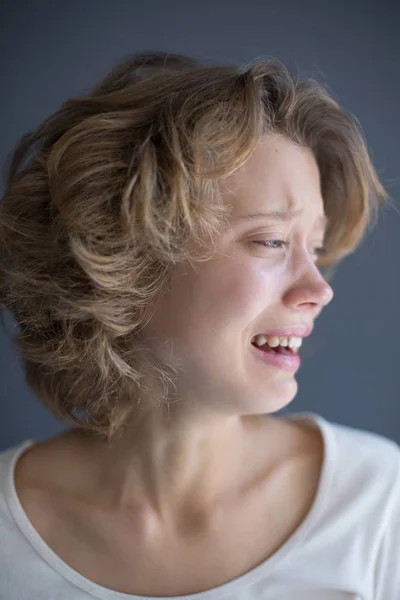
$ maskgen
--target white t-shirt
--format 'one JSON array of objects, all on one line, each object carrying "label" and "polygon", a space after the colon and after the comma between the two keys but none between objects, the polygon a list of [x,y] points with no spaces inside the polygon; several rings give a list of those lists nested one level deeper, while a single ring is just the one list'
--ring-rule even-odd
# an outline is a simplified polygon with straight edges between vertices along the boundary
[{"label": "white t-shirt", "polygon": [[[203,592],[174,598],[193,600],[400,600],[400,448],[398,444],[380,435],[331,422],[316,414],[304,412],[285,416],[294,419],[307,419],[311,425],[320,428],[324,439],[324,459],[317,493],[309,513],[294,533],[272,556],[245,574],[227,583]],[[16,460],[34,441],[27,440],[0,453],[0,600],[141,600],[151,598],[112,591],[89,580],[70,567],[55,554],[32,526],[17,497],[13,477]],[[264,534],[268,535],[268,525]]]}]

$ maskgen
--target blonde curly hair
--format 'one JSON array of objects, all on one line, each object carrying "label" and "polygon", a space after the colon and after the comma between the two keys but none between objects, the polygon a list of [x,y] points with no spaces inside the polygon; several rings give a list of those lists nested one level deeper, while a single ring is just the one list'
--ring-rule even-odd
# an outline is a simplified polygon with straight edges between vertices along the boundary
[{"label": "blonde curly hair", "polygon": [[313,79],[294,77],[276,58],[261,58],[242,66],[208,64],[181,54],[146,52],[127,56],[87,94],[67,100],[58,110],[17,143],[6,166],[6,185],[0,208],[0,304],[10,310],[21,331],[12,340],[20,354],[27,384],[58,419],[111,440],[137,411],[171,400],[177,375],[171,365],[159,364],[141,343],[140,332],[151,317],[153,304],[178,262],[196,260],[189,247],[192,240],[211,250],[228,214],[219,194],[219,183],[245,165],[262,134],[277,133],[312,150],[319,167],[325,211],[329,219],[325,254],[318,259],[321,269],[333,268],[360,243],[379,206],[387,199],[354,118],[338,105],[322,84]]}]

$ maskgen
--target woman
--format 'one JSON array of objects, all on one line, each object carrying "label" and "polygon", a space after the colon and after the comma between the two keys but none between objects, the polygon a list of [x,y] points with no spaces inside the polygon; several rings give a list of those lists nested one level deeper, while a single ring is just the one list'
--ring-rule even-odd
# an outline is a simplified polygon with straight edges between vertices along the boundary
[{"label": "woman", "polygon": [[22,358],[28,386],[55,415],[72,426],[63,433],[41,442],[27,440],[0,453],[0,598],[10,600],[99,599],[110,600],[144,597],[304,599],[353,598],[392,600],[400,597],[399,539],[400,533],[400,455],[398,445],[383,437],[330,422],[315,413],[301,413],[282,418],[271,416],[296,397],[301,342],[310,335],[317,317],[334,296],[329,281],[333,266],[356,248],[385,194],[355,123],[317,81],[294,79],[277,59],[259,60],[243,68],[202,64],[185,56],[142,52],[123,61],[85,97],[72,98],[36,130],[23,138],[12,155],[0,219],[1,302],[11,310],[21,329],[14,341]]}]

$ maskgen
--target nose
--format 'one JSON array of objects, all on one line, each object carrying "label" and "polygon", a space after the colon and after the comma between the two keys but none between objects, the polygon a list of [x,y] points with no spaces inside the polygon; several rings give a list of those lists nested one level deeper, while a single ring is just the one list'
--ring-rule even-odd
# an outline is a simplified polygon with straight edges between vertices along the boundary
[{"label": "nose", "polygon": [[314,318],[318,315],[325,306],[330,303],[334,295],[332,287],[327,282],[322,275],[314,262],[310,261],[307,268],[303,271],[300,277],[296,278],[296,281],[291,284],[284,295],[284,302],[287,307],[297,311],[310,310],[314,309]]}]

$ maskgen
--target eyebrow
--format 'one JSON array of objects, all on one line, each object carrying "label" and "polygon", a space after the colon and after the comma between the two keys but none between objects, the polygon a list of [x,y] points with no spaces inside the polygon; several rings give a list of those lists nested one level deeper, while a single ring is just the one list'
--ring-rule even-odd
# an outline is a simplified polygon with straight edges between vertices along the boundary
[{"label": "eyebrow", "polygon": [[[299,209],[294,211],[278,211],[260,212],[250,213],[236,217],[235,222],[241,222],[247,220],[255,220],[263,218],[268,218],[268,219],[284,223],[292,221],[303,213],[303,209]],[[320,224],[326,229],[328,222],[328,218],[326,215],[322,215],[317,221],[319,225]]]}]

